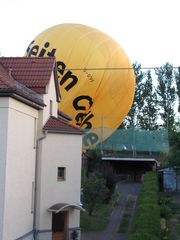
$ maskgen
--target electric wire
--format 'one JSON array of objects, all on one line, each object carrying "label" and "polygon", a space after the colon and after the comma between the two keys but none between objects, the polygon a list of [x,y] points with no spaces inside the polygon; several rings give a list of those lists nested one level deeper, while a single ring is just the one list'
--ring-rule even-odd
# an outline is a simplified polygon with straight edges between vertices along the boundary
[{"label": "electric wire", "polygon": [[[89,70],[90,72],[90,70],[94,71],[99,70],[134,70],[134,68],[132,67],[108,67],[110,68],[104,67],[106,68],[102,67],[92,67],[90,68],[66,68],[66,70],[77,71],[75,70],[84,71]],[[161,67],[141,67],[138,69],[143,70],[155,70]],[[180,69],[180,66],[176,67],[172,67],[172,69]]]}]

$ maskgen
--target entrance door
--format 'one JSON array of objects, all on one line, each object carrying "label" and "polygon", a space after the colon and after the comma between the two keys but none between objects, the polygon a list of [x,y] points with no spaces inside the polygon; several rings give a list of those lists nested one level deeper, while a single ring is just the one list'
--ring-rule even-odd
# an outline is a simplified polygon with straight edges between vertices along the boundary
[{"label": "entrance door", "polygon": [[60,212],[55,214],[56,213],[53,213],[52,218],[52,240],[66,240],[67,224],[67,213],[65,210],[64,212]]}]

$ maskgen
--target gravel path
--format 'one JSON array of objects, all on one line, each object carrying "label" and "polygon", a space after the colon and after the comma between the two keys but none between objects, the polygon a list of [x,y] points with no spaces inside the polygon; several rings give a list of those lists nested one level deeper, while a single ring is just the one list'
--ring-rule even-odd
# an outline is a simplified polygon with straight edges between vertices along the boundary
[{"label": "gravel path", "polygon": [[127,198],[129,194],[135,196],[136,198],[140,190],[141,185],[140,183],[120,182],[118,183],[117,184],[117,188],[120,194],[120,197],[119,204],[114,210],[111,215],[109,223],[105,231],[101,232],[86,232],[82,233],[81,238],[81,240],[128,240],[128,238],[127,234],[123,234],[117,233],[117,229],[119,225],[123,212],[126,202]]}]

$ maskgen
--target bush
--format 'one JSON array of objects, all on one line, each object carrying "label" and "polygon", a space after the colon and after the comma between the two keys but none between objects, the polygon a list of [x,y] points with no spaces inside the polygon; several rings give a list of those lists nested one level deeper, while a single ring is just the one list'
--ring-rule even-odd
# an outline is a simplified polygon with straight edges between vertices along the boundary
[{"label": "bush", "polygon": [[113,208],[117,206],[118,206],[119,202],[120,195],[118,191],[115,189],[111,197],[111,199],[110,204],[111,204]]},{"label": "bush", "polygon": [[107,187],[106,186],[106,182],[105,180],[99,172],[95,172],[88,177],[84,176],[82,180],[83,194],[83,202],[85,207],[90,215],[92,215],[95,208],[98,204],[103,204],[105,201],[108,191]]},{"label": "bush", "polygon": [[171,217],[172,213],[172,209],[170,207],[163,205],[165,206],[161,206],[160,211],[160,215],[162,218],[169,219]]}]

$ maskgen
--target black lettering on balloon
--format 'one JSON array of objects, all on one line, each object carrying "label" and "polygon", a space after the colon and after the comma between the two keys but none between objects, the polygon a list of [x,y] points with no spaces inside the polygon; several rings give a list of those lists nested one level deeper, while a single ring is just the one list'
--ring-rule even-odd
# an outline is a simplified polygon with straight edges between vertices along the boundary
[{"label": "black lettering on balloon", "polygon": [[75,86],[78,81],[78,79],[75,75],[74,76],[70,70],[68,71],[67,72],[62,78],[60,81],[60,85],[62,86],[65,82],[70,80],[71,79],[70,83],[65,87],[65,90],[68,91],[73,87],[74,87],[74,84]]},{"label": "black lettering on balloon", "polygon": [[63,62],[59,61],[57,61],[57,65],[58,73],[60,73],[62,76],[64,73],[64,69],[65,71],[66,66]]},{"label": "black lettering on balloon", "polygon": [[[50,44],[51,43],[47,42],[44,44],[44,48],[42,48],[40,52],[39,51],[39,45],[35,45],[31,47],[31,45],[36,41],[34,40],[33,40],[28,47],[26,51],[27,56],[33,56],[44,57],[46,53],[46,51],[47,53],[47,57],[48,56],[50,57],[55,56],[56,49],[52,48],[54,49],[51,49],[51,51],[48,51],[48,53],[47,51]],[[39,54],[37,53],[39,52]]]},{"label": "black lettering on balloon", "polygon": [[45,48],[42,48],[39,54],[39,57],[43,57],[45,54],[47,50],[48,49],[44,49],[49,47],[49,42],[46,42],[44,45]]},{"label": "black lettering on balloon", "polygon": [[34,39],[29,45],[26,51],[26,53],[28,56],[31,48],[31,46],[35,41]]},{"label": "black lettering on balloon", "polygon": [[81,125],[83,121],[83,119],[88,115],[85,113],[78,113],[75,118],[76,122],[77,127],[78,126],[82,126]]},{"label": "black lettering on balloon", "polygon": [[92,98],[90,96],[86,95],[82,95],[77,97],[73,100],[73,107],[77,110],[86,110],[86,107],[79,104],[80,101],[83,100],[87,100],[89,103],[89,107],[91,107],[93,103]]},{"label": "black lettering on balloon", "polygon": [[49,51],[47,54],[47,56],[51,57],[55,56],[56,49],[52,49],[50,53]]},{"label": "black lettering on balloon", "polygon": [[37,56],[39,50],[39,46],[37,45],[36,45],[32,47],[29,51],[28,55],[29,57],[33,56]]},{"label": "black lettering on balloon", "polygon": [[94,144],[98,141],[98,136],[94,133],[89,133],[83,137],[83,142],[86,147],[87,147]]},{"label": "black lettering on balloon", "polygon": [[[94,114],[91,113],[88,117],[85,118],[81,125],[81,127],[83,127],[85,129],[91,129],[92,127],[91,121],[90,123],[89,121],[93,116],[94,118]],[[86,125],[86,127],[84,127],[82,126]]]}]

